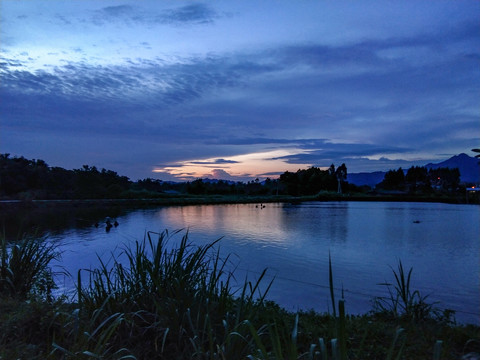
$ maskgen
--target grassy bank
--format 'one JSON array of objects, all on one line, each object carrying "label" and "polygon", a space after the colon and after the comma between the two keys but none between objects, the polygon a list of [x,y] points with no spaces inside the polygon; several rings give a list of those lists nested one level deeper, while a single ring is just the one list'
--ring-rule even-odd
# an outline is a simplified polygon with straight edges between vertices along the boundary
[{"label": "grassy bank", "polygon": [[107,263],[100,261],[97,269],[76,273],[76,293],[74,297],[52,297],[53,279],[49,264],[58,254],[41,239],[29,238],[9,248],[2,242],[0,270],[0,359],[307,359],[458,359],[470,352],[480,351],[480,329],[475,326],[456,326],[450,313],[439,312],[417,291],[410,288],[411,270],[403,269],[401,262],[392,274],[391,297],[377,299],[375,309],[370,313],[360,316],[349,316],[343,300],[334,292],[333,275],[330,266],[332,314],[309,312],[291,313],[264,299],[271,283],[265,282],[264,273],[254,280],[247,280],[239,285],[231,271],[234,267],[229,258],[220,257],[219,241],[200,247],[189,242],[187,233],[150,233],[142,240],[126,248]]},{"label": "grassy bank", "polygon": [[142,207],[150,206],[187,205],[233,204],[260,203],[285,202],[311,201],[317,198],[313,196],[295,197],[286,195],[278,196],[248,196],[226,195],[191,195],[183,194],[181,195],[164,195],[154,198],[139,198],[119,199],[63,200],[46,200],[16,201],[12,200],[8,201],[0,202],[0,207],[47,207],[70,206],[103,206],[119,206]]},{"label": "grassy bank", "polygon": [[[100,199],[54,200],[16,200],[0,201],[0,209],[5,209],[23,207],[33,207],[37,208],[60,207],[111,206],[146,207],[153,206],[169,206],[225,204],[272,203],[298,203],[310,201],[371,201],[394,202],[433,202],[459,204],[467,202],[465,196],[455,195],[417,195],[367,194],[363,193],[341,194],[325,191],[315,195],[303,196],[279,195],[200,195],[178,194],[163,194],[153,198]],[[476,202],[471,199],[470,203],[475,204]]]}]

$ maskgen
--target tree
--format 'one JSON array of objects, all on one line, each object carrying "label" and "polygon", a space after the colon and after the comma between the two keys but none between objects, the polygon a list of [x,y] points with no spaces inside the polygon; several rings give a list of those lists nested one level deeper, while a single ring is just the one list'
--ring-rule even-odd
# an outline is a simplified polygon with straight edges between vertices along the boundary
[{"label": "tree", "polygon": [[329,174],[331,175],[335,175],[335,167],[333,163],[332,163],[328,170]]},{"label": "tree", "polygon": [[410,193],[414,193],[418,191],[429,192],[431,191],[431,186],[427,170],[425,167],[412,166],[407,172],[406,177],[406,181],[409,186]]},{"label": "tree", "polygon": [[434,185],[438,190],[442,190],[453,191],[458,188],[460,180],[460,172],[458,168],[439,168],[437,169],[431,169],[428,171],[428,175],[430,183]]},{"label": "tree", "polygon": [[344,182],[346,179],[347,170],[345,164],[343,164],[337,169],[338,173],[336,172],[333,164],[328,170],[322,170],[317,167],[311,167],[307,169],[298,170],[295,174],[287,171],[280,176],[279,181],[283,186],[287,194],[295,196],[302,195],[314,195],[323,190],[330,191],[334,191],[339,188],[338,182]]},{"label": "tree", "polygon": [[385,175],[383,181],[378,185],[382,188],[388,190],[403,190],[405,187],[405,175],[403,170],[400,166],[400,168],[396,170],[389,170]]},{"label": "tree", "polygon": [[204,194],[206,190],[206,185],[203,181],[202,179],[197,179],[187,185],[187,192],[195,195]]},{"label": "tree", "polygon": [[342,163],[342,165],[338,167],[336,171],[335,172],[336,178],[337,176],[338,188],[338,193],[341,194],[342,192],[342,183],[346,181],[347,177],[347,169],[345,163]]},{"label": "tree", "polygon": [[280,175],[280,182],[285,185],[287,194],[295,196],[297,196],[299,192],[299,187],[298,170],[297,173],[294,173],[287,171]]}]

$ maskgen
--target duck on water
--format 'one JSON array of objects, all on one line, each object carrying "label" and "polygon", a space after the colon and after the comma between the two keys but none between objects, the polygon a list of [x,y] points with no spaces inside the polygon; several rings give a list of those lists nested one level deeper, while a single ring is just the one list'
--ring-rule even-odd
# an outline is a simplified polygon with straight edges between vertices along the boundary
[{"label": "duck on water", "polygon": [[[108,233],[112,227],[117,227],[119,224],[116,219],[113,223],[113,225],[110,218],[107,218],[106,223],[105,221],[106,226],[105,229]],[[95,226],[98,227],[98,223],[96,223]]]}]

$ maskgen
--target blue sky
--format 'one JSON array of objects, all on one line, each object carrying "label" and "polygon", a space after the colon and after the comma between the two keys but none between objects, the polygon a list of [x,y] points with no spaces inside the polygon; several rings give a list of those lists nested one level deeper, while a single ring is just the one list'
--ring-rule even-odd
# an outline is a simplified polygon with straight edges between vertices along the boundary
[{"label": "blue sky", "polygon": [[134,180],[149,177],[165,180],[188,180],[205,177],[239,180],[273,177],[287,170],[346,163],[349,172],[376,171],[440,161],[480,146],[480,1],[207,1],[17,1],[1,0],[0,8],[0,152],[44,160],[50,165],[73,169],[86,164],[113,170]]}]

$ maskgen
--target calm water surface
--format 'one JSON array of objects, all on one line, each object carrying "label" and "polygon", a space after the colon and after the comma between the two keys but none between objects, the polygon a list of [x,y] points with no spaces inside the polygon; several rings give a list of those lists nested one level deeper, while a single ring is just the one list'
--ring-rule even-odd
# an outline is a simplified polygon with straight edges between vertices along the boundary
[{"label": "calm water surface", "polygon": [[[372,297],[384,294],[385,289],[377,283],[394,280],[391,267],[396,268],[399,260],[408,268],[413,267],[413,287],[429,297],[429,301],[439,301],[439,307],[457,310],[457,321],[480,324],[480,243],[480,206],[426,203],[339,202],[308,202],[297,205],[285,204],[267,204],[263,209],[254,204],[163,207],[114,214],[120,225],[107,233],[103,227],[95,228],[93,223],[50,232],[49,238],[58,244],[63,252],[62,262],[73,275],[80,268],[89,268],[97,263],[97,255],[105,257],[126,243],[142,239],[146,231],[189,229],[189,240],[197,244],[204,244],[222,237],[219,246],[223,254],[233,253],[233,261],[238,267],[236,273],[242,282],[246,274],[254,280],[264,268],[268,268],[268,275],[275,278],[268,297],[290,310],[311,309],[326,311],[330,308],[328,284],[328,253],[332,256],[334,280],[338,298],[342,287],[345,292],[347,313],[364,313],[372,308]],[[177,234],[171,241],[182,239]],[[65,286],[72,286],[67,279]]]}]

